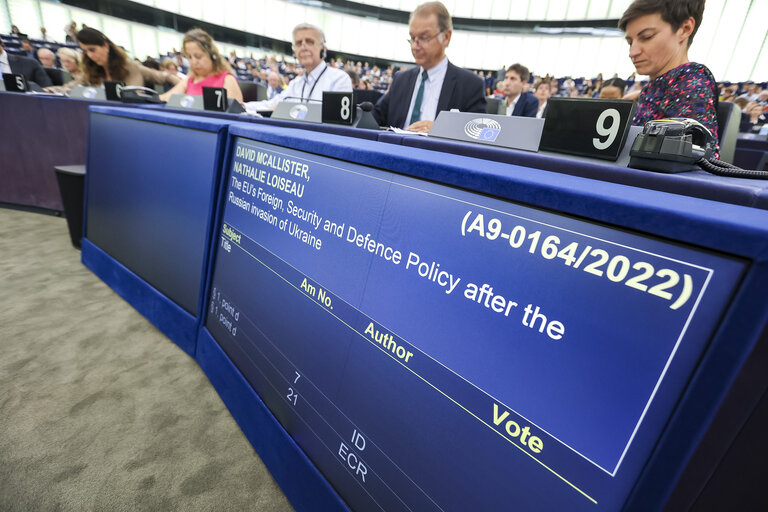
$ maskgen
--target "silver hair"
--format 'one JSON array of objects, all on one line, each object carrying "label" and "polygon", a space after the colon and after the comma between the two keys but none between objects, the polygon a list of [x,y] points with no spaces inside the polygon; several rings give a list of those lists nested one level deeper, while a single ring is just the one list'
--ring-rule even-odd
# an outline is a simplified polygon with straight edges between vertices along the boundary
[{"label": "silver hair", "polygon": [[55,58],[55,54],[49,49],[44,47],[37,49],[37,55],[39,56],[44,52],[48,52],[51,56]]},{"label": "silver hair", "polygon": [[294,27],[291,35],[295,38],[296,31],[305,30],[313,30],[317,32],[321,36],[321,40],[324,45],[326,43],[326,39],[323,31],[318,27],[314,25],[307,23],[301,23]]}]

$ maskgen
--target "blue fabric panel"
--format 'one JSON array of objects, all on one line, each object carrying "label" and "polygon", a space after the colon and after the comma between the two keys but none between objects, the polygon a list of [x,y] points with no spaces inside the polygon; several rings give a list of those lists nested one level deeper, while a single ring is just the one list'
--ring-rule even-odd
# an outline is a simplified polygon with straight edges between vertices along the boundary
[{"label": "blue fabric panel", "polygon": [[386,132],[379,132],[378,141],[392,144],[401,145],[406,137],[409,137],[403,135],[385,131]]},{"label": "blue fabric panel", "polygon": [[[676,409],[646,468],[654,468],[643,473],[638,480],[642,484],[634,489],[628,500],[633,505],[626,510],[640,512],[657,508],[651,501],[660,497],[667,498],[672,492],[685,468],[685,464],[669,464],[669,461],[689,461],[720,408],[712,407],[702,407],[700,401],[689,397],[703,396],[710,397],[710,403],[721,404],[750,354],[750,350],[735,350],[730,343],[719,343],[713,339],[712,348],[706,352],[680,402],[681,406]],[[726,328],[721,328],[715,337],[722,340],[743,339],[753,339],[752,349],[759,342],[764,327],[768,322],[768,312],[760,306],[768,285],[768,262],[764,259],[751,268],[745,280],[748,284],[739,290],[721,324]]]},{"label": "blue fabric panel", "polygon": [[760,150],[744,148],[737,148],[735,152],[734,165],[743,168],[741,169],[762,170],[757,168],[766,153],[768,153],[768,149],[764,150]]},{"label": "blue fabric panel", "polygon": [[195,351],[197,320],[146,282],[85,238],[82,239],[82,263],[102,280],[190,356],[194,357]]},{"label": "blue fabric panel", "polygon": [[173,113],[153,109],[94,106],[89,109],[97,113],[112,115],[147,121],[179,126],[189,128],[208,131],[216,131],[230,123],[223,120],[204,116],[197,116]]},{"label": "blue fabric panel", "polygon": [[240,114],[173,108],[168,108],[161,105],[146,105],[141,107],[148,110],[201,117],[201,118],[220,119],[228,122],[227,124],[235,122],[245,122],[257,124],[264,124],[270,126],[277,126],[300,129],[315,132],[331,133],[345,136],[370,140],[376,140],[380,132],[376,130],[361,129],[340,125],[308,123],[306,122],[274,119],[263,117],[257,117],[244,114]]},{"label": "blue fabric panel", "polygon": [[607,163],[577,159],[565,156],[505,149],[477,144],[450,141],[424,137],[407,137],[402,141],[403,145],[494,161],[503,162],[577,176],[705,199],[747,206],[760,207],[756,198],[768,189],[768,180],[754,180],[720,177],[701,171],[676,174],[658,173],[618,166]]},{"label": "blue fabric panel", "polygon": [[[621,225],[685,242],[717,248],[729,248],[738,253],[758,258],[768,253],[768,241],[746,226],[735,239],[729,225],[726,236],[710,218],[713,212],[721,219],[722,227],[731,224],[768,225],[768,211],[741,207],[679,195],[659,193],[654,191],[558,173],[547,172],[518,165],[470,158],[447,153],[438,153],[405,146],[397,146],[360,140],[351,147],[346,138],[317,133],[309,140],[296,131],[273,127],[240,124],[230,126],[230,134],[280,145],[285,144],[300,150],[346,160],[524,203],[530,203],[557,211]],[[670,224],[670,213],[676,221]],[[565,159],[562,165],[569,165]]]},{"label": "blue fabric panel", "polygon": [[739,138],[737,141],[737,149],[742,148],[768,151],[768,140],[763,138],[759,139],[755,139]]},{"label": "blue fabric panel", "polygon": [[197,361],[249,441],[297,512],[349,512],[348,508],[296,443],[285,430],[207,331],[202,328],[197,343]]}]

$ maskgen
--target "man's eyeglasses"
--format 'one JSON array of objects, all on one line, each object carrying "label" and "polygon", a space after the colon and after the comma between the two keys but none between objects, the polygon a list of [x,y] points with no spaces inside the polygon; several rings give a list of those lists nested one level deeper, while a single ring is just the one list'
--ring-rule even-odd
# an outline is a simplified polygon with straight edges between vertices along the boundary
[{"label": "man's eyeglasses", "polygon": [[299,48],[304,44],[309,47],[313,47],[317,45],[319,43],[318,42],[310,38],[306,38],[296,41],[294,41],[294,45],[293,43],[294,48]]},{"label": "man's eyeglasses", "polygon": [[417,36],[406,40],[410,46],[423,46],[427,44],[436,38],[440,36],[443,32],[441,31],[434,35],[429,37],[423,36]]}]

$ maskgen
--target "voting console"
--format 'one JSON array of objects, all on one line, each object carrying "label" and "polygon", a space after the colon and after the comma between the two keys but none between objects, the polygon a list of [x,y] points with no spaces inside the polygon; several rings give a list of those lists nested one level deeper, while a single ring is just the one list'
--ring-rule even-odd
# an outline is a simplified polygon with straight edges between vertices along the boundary
[{"label": "voting console", "polygon": [[[755,350],[765,344],[768,211],[410,147],[276,126],[193,120],[173,114],[124,112],[99,109],[91,115],[86,233],[82,259],[110,284],[133,289],[124,296],[172,337],[183,319],[183,345],[197,360],[297,510],[414,511],[515,510],[570,511],[660,510],[677,491],[688,467]],[[742,391],[740,414],[746,418],[762,395],[760,386]],[[174,156],[160,162],[135,155],[150,143]],[[117,142],[133,134],[142,134],[137,146]],[[744,421],[725,431],[730,445]]]}]

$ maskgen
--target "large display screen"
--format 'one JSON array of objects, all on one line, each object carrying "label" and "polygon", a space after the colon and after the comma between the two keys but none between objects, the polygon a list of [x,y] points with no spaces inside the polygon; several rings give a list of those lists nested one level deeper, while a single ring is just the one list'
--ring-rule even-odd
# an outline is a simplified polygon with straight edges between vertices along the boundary
[{"label": "large display screen", "polygon": [[205,130],[93,112],[90,117],[86,238],[193,316],[198,312],[209,218],[212,206],[219,134],[212,128]]},{"label": "large display screen", "polygon": [[352,510],[464,511],[469,510],[618,510],[624,505],[732,295],[746,266],[741,260],[649,236],[347,162],[238,137],[228,167],[205,326],[285,428]]}]

